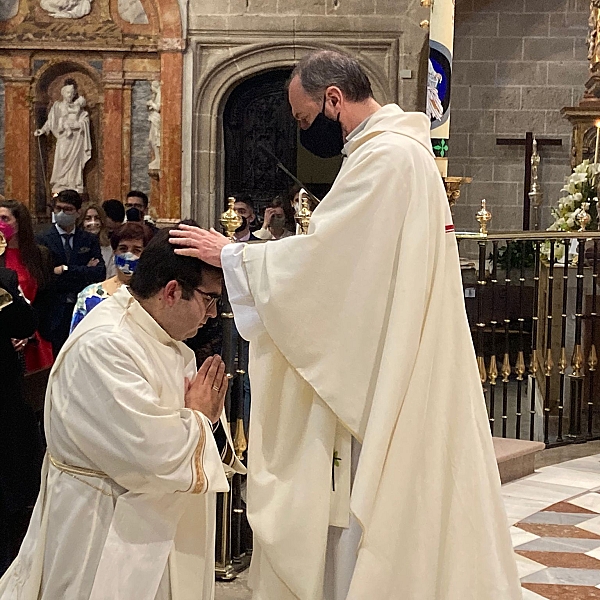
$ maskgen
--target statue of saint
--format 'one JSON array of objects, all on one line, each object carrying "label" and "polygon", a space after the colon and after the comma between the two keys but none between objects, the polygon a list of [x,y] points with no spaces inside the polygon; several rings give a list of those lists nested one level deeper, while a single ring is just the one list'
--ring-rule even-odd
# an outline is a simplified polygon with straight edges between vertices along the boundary
[{"label": "statue of saint", "polygon": [[40,4],[41,8],[50,13],[52,17],[56,18],[79,19],[89,14],[91,10],[91,4],[92,0],[41,0]]},{"label": "statue of saint", "polygon": [[160,164],[161,129],[161,117],[160,113],[161,107],[161,85],[159,81],[152,81],[151,85],[152,93],[152,99],[146,103],[149,111],[148,119],[150,122],[149,142],[153,155],[153,159],[148,166],[148,170],[160,170]]},{"label": "statue of saint", "polygon": [[589,30],[587,41],[588,43],[588,59],[590,63],[590,71],[595,72],[600,62],[600,41],[599,37],[600,33],[600,0],[591,0],[590,5]]},{"label": "statue of saint", "polygon": [[44,126],[34,132],[35,137],[51,132],[56,138],[56,145],[53,169],[50,182],[53,194],[65,189],[73,189],[80,193],[84,192],[83,173],[85,165],[91,157],[92,147],[90,129],[89,115],[83,108],[86,104],[84,97],[78,95],[76,82],[72,79],[66,79],[61,90],[62,100],[54,102]]}]

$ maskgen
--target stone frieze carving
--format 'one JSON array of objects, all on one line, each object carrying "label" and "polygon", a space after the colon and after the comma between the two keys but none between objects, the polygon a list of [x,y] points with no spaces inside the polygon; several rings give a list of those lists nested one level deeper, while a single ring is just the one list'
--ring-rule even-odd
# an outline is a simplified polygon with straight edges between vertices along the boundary
[{"label": "stone frieze carving", "polygon": [[48,12],[53,18],[68,19],[79,19],[89,14],[91,10],[91,4],[92,0],[41,0],[40,3],[41,8]]}]

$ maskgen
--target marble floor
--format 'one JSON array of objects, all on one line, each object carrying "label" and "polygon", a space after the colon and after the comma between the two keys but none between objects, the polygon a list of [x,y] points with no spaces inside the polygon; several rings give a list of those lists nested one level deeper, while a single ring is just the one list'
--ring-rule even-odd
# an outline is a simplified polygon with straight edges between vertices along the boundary
[{"label": "marble floor", "polygon": [[[523,600],[600,600],[600,442],[591,443],[543,451],[536,462],[536,472],[530,476],[503,486],[502,491],[523,589]],[[244,573],[233,582],[217,583],[215,600],[250,600],[251,594],[246,584],[248,576]]]}]

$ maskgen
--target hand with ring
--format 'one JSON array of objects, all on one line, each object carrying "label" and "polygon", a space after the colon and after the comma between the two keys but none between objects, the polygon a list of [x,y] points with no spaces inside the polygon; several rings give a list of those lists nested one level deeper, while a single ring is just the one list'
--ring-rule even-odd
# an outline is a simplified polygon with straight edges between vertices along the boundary
[{"label": "hand with ring", "polygon": [[228,380],[225,371],[225,365],[220,356],[214,355],[205,360],[193,381],[186,380],[185,407],[193,410],[197,410],[201,412],[210,419],[213,424],[218,421],[222,413],[228,385]]}]

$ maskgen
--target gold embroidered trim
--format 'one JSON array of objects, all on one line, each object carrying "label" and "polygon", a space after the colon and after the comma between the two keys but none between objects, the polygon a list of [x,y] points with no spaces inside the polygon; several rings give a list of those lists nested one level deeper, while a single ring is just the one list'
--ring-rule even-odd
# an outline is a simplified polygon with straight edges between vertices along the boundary
[{"label": "gold embroidered trim", "polygon": [[196,483],[191,490],[191,494],[199,494],[206,490],[207,479],[202,467],[206,442],[206,437],[204,425],[202,421],[202,417],[195,411],[193,411],[197,421],[199,430],[199,440],[194,454],[193,463],[193,478],[195,474]]},{"label": "gold embroidered trim", "polygon": [[81,476],[86,477],[90,477],[102,479],[110,479],[106,474],[100,471],[97,471],[90,469],[68,465],[57,460],[49,452],[48,457],[51,464],[57,469],[84,484],[109,497],[113,496],[112,492],[110,493],[80,478]]}]

